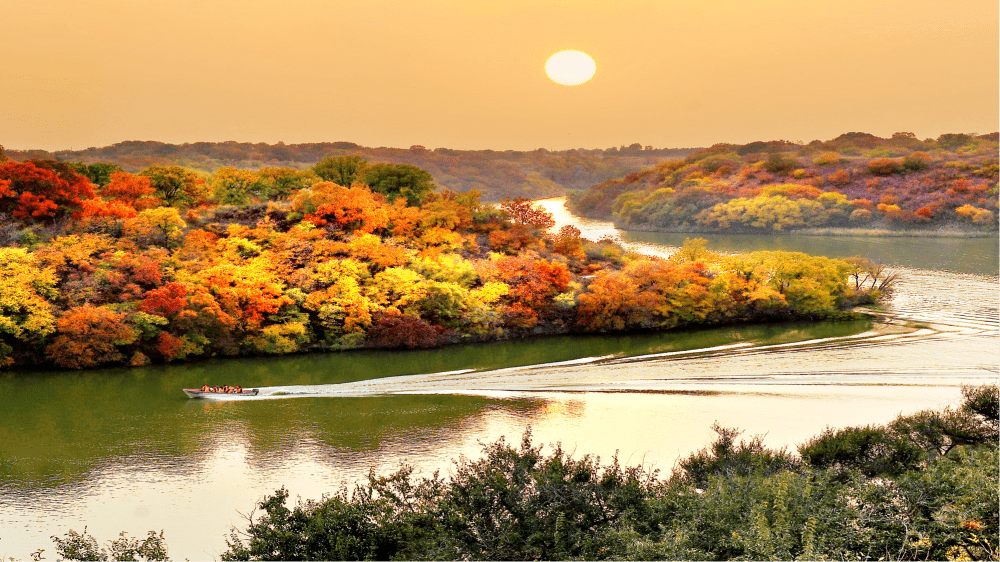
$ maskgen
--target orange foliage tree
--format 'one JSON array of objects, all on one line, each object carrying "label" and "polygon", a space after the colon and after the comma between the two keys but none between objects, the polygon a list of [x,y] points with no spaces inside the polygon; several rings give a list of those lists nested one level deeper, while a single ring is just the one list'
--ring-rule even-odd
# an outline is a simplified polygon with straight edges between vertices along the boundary
[{"label": "orange foliage tree", "polygon": [[56,322],[57,335],[53,343],[46,348],[47,355],[59,366],[79,369],[122,360],[123,356],[118,347],[132,344],[139,334],[127,322],[127,314],[118,313],[106,308],[85,304],[66,311]]},{"label": "orange foliage tree", "polygon": [[303,220],[318,226],[334,224],[349,232],[354,231],[369,233],[384,229],[389,225],[389,208],[383,195],[374,193],[359,183],[347,188],[331,182],[320,182],[298,193],[293,200],[292,208],[306,215]]},{"label": "orange foliage tree", "polygon": [[564,264],[525,256],[510,256],[501,258],[492,263],[487,272],[487,278],[501,281],[510,286],[510,291],[504,298],[508,307],[507,314],[509,323],[515,327],[529,328],[535,326],[540,318],[544,318],[554,310],[554,298],[567,290],[571,279],[569,271]]},{"label": "orange foliage tree", "polygon": [[119,201],[139,211],[157,206],[162,202],[154,196],[156,189],[152,184],[150,176],[136,175],[125,172],[115,172],[110,175],[110,181],[101,191],[102,195],[110,200]]}]

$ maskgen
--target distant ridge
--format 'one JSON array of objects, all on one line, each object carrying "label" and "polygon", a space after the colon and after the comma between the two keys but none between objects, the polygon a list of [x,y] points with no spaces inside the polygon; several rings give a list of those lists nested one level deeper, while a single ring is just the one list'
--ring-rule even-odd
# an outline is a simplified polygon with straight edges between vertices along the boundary
[{"label": "distant ridge", "polygon": [[371,162],[383,162],[414,165],[429,171],[438,185],[459,192],[477,189],[482,192],[485,200],[498,200],[508,197],[542,198],[563,195],[567,189],[580,189],[651,166],[666,159],[684,157],[700,148],[672,148],[656,149],[638,144],[605,149],[576,149],[557,151],[538,149],[533,151],[459,150],[444,148],[428,149],[417,144],[408,148],[366,147],[347,141],[294,144],[243,143],[234,141],[173,144],[154,141],[130,140],[99,148],[93,147],[82,150],[7,150],[7,156],[15,160],[38,159],[88,163],[105,162],[115,164],[130,172],[136,172],[153,165],[179,165],[206,172],[225,166],[254,169],[267,166],[310,167],[326,156],[356,154]]}]

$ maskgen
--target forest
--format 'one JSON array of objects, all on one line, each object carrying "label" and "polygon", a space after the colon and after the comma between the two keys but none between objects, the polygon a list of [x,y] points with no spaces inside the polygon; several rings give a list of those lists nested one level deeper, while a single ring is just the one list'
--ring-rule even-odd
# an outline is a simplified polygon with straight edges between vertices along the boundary
[{"label": "forest", "polygon": [[41,150],[8,150],[8,157],[20,161],[32,159],[74,162],[114,164],[126,171],[137,172],[152,166],[181,166],[197,171],[211,173],[224,166],[257,170],[270,167],[306,169],[327,157],[357,157],[368,161],[411,165],[429,171],[437,185],[460,193],[475,189],[481,193],[484,201],[497,202],[508,197],[534,199],[564,195],[566,189],[582,189],[653,165],[666,158],[681,157],[693,152],[695,148],[657,149],[636,143],[626,146],[598,149],[514,151],[433,149],[417,146],[407,148],[367,147],[348,142],[293,144],[240,143],[236,142],[170,144],[152,141],[126,141],[108,147],[48,152]]},{"label": "forest", "polygon": [[721,144],[586,188],[568,193],[568,206],[575,214],[612,220],[627,229],[691,232],[772,233],[803,229],[911,230],[926,232],[944,227],[957,232],[997,232],[998,183],[998,135],[944,134],[935,139],[918,140],[912,133],[899,132],[887,139],[853,131],[831,140],[799,144],[786,141],[753,142],[745,145]]},{"label": "forest", "polygon": [[0,365],[15,368],[133,366],[225,356],[280,354],[360,348],[412,348],[548,334],[665,329],[697,325],[843,317],[850,306],[876,301],[892,289],[893,277],[877,264],[776,251],[723,256],[705,250],[703,240],[691,240],[670,260],[635,255],[607,240],[589,241],[570,225],[552,233],[553,217],[523,198],[507,199],[497,206],[481,203],[477,191],[461,193],[438,189],[428,171],[406,164],[370,163],[357,156],[327,157],[308,170],[274,166],[256,170],[222,167],[210,175],[175,166],[151,166],[133,174],[108,163],[86,164],[42,160],[0,161],[0,270],[5,282],[0,288]]},{"label": "forest", "polygon": [[[517,445],[501,440],[483,445],[480,459],[458,458],[448,476],[417,476],[411,466],[386,476],[371,474],[367,482],[316,500],[290,502],[285,487],[259,501],[244,526],[232,529],[222,560],[976,560],[998,559],[998,430],[1000,402],[996,385],[962,388],[963,400],[958,406],[900,416],[886,424],[827,429],[798,446],[796,453],[764,447],[762,435],[743,440],[738,429],[714,426],[717,437],[710,445],[678,461],[665,480],[651,466],[622,466],[616,456],[607,465],[589,454],[578,459],[556,443],[548,453],[532,442],[530,429]],[[52,537],[59,558],[69,560],[169,560],[166,536],[151,530],[143,541],[124,534],[103,546],[85,530]]]}]

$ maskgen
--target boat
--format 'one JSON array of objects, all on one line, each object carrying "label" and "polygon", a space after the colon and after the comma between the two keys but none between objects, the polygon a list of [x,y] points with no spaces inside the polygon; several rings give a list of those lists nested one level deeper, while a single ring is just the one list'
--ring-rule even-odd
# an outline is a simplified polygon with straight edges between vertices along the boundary
[{"label": "boat", "polygon": [[201,389],[187,388],[182,388],[183,392],[190,398],[204,398],[220,396],[235,397],[248,397],[258,395],[259,389],[244,389],[238,392],[206,391]]}]

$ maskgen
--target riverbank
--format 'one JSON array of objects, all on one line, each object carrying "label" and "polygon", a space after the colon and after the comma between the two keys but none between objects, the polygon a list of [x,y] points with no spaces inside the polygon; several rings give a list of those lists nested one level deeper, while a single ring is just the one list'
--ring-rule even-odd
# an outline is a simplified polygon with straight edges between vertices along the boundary
[{"label": "riverbank", "polygon": [[931,230],[913,229],[863,228],[832,227],[791,229],[780,231],[767,230],[742,231],[735,229],[723,230],[664,228],[656,228],[645,225],[624,225],[615,221],[615,226],[620,229],[641,232],[658,232],[676,234],[702,234],[771,236],[776,235],[836,236],[893,237],[936,238],[998,238],[998,232],[961,229],[960,226],[942,227]]}]

